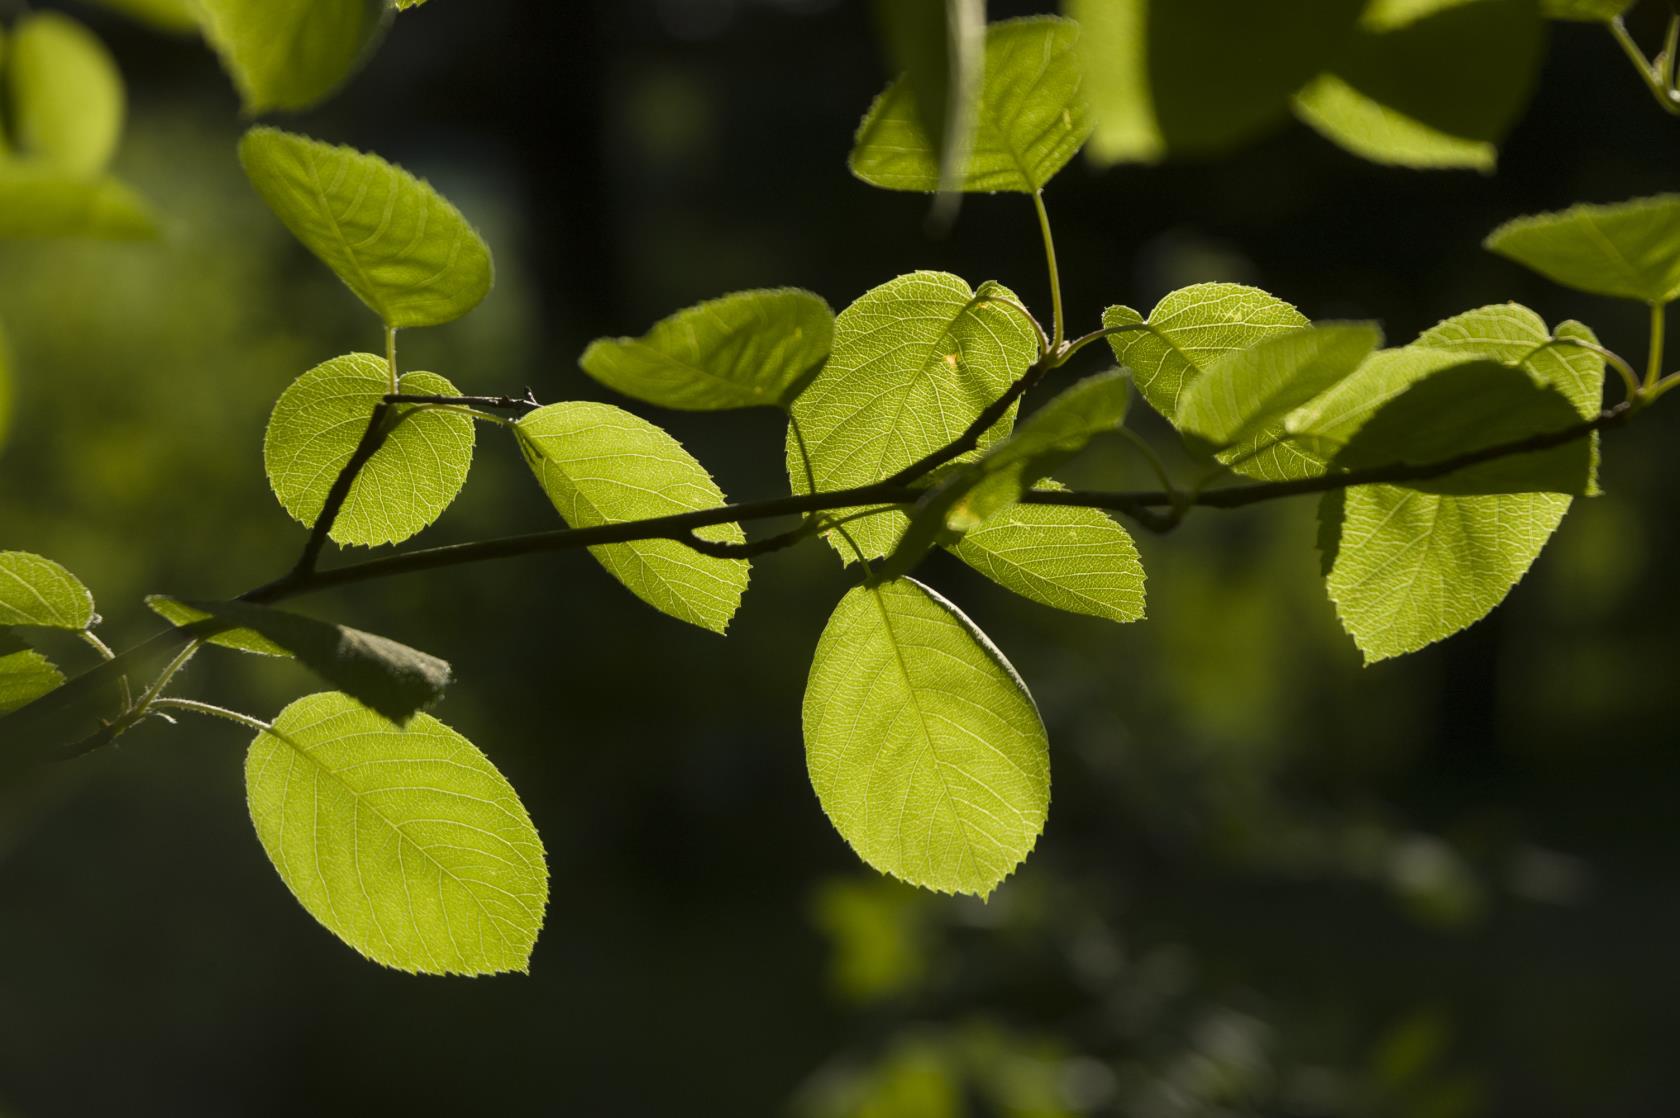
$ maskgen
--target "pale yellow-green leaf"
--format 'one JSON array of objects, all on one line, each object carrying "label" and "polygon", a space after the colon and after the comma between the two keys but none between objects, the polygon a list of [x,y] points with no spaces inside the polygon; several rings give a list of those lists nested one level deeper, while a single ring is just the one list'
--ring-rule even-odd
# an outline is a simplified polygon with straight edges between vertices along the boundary
[{"label": "pale yellow-green leaf", "polygon": [[[584,528],[716,508],[727,500],[704,467],[664,430],[624,410],[602,403],[568,402],[544,406],[520,419],[515,429],[522,452],[543,490],[570,527]],[[602,566],[632,592],[662,613],[718,633],[725,632],[749,582],[749,562],[704,555],[671,538],[598,545],[589,549]],[[746,538],[739,524],[725,523],[698,529],[696,534],[706,540],[739,543]]]},{"label": "pale yellow-green leaf", "polygon": [[84,584],[60,564],[35,554],[21,551],[2,551],[0,555],[0,627],[25,626],[80,631],[92,627],[96,621],[93,597]]},{"label": "pale yellow-green leaf", "polygon": [[803,717],[809,775],[822,806],[839,832],[868,865],[913,884],[943,892],[988,895],[1027,857],[1042,830],[1049,804],[1049,765],[1046,732],[1024,683],[991,642],[954,606],[915,581],[904,579],[851,590],[838,605],[819,640],[805,695]]},{"label": "pale yellow-green leaf", "polygon": [[387,14],[386,0],[197,0],[205,37],[217,52],[240,93],[248,114],[307,109],[328,97],[360,66],[383,28]]},{"label": "pale yellow-green leaf", "polygon": [[14,26],[3,68],[5,95],[4,121],[17,148],[25,157],[72,176],[92,177],[104,170],[116,150],[122,131],[126,100],[121,76],[112,57],[99,38],[80,23],[60,13],[48,11],[25,16]]},{"label": "pale yellow-green leaf", "polygon": [[493,266],[488,247],[458,210],[427,183],[376,156],[269,128],[250,129],[240,144],[240,158],[254,187],[289,230],[390,327],[437,326],[461,317],[483,300],[493,285]]},{"label": "pale yellow-green leaf", "polygon": [[46,657],[3,629],[0,629],[0,715],[19,709],[62,685],[65,677]]},{"label": "pale yellow-green leaf", "polygon": [[548,874],[541,840],[512,786],[471,742],[427,714],[418,715],[400,729],[341,693],[309,695],[288,706],[251,745],[246,760],[247,799],[256,834],[283,881],[307,911],[348,945],[377,963],[411,973],[476,975],[527,970],[548,900]]},{"label": "pale yellow-green leaf", "polygon": [[[376,546],[404,541],[434,522],[456,498],[470,469],[475,441],[474,421],[466,415],[437,408],[400,405],[388,417],[389,432],[382,446],[360,470],[330,531],[330,539],[342,545]],[[272,414],[264,442],[264,460],[271,487],[284,508],[302,524],[312,527],[336,478],[351,459],[376,409],[391,387],[386,359],[369,354],[353,354],[330,360],[304,374],[283,392]],[[399,387],[408,395],[459,395],[449,380],[430,372],[404,373]]]},{"label": "pale yellow-green leaf", "polygon": [[1501,226],[1486,238],[1485,247],[1566,286],[1592,293],[1662,305],[1680,298],[1680,194],[1669,194],[1610,205],[1577,205],[1565,211],[1517,218]]}]

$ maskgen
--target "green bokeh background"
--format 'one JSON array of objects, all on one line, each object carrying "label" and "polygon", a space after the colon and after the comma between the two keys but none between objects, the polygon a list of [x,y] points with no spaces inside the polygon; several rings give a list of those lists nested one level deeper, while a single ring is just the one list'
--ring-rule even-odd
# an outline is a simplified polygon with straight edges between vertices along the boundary
[{"label": "green bokeh background", "polygon": [[[1055,807],[1036,853],[989,904],[919,894],[868,874],[828,826],[804,777],[798,705],[815,635],[850,578],[820,545],[763,560],[727,641],[675,623],[643,607],[579,553],[440,572],[314,597],[303,607],[448,657],[461,680],[436,713],[483,748],[519,789],[548,845],[553,897],[530,977],[438,981],[380,971],[321,930],[288,896],[251,833],[241,794],[242,732],[222,724],[144,725],[115,748],[0,791],[0,1106],[17,1115],[389,1113],[1033,1115],[1657,1116],[1676,1112],[1672,1044],[1680,1029],[1677,762],[1669,680],[1675,650],[1673,417],[1659,412],[1606,442],[1603,498],[1583,502],[1504,608],[1466,635],[1401,662],[1363,669],[1322,592],[1310,501],[1196,516],[1169,538],[1143,537],[1151,619],[1127,628],[1043,611],[938,558],[924,572],[998,641],[1033,689],[1051,732]],[[498,259],[497,291],[460,324],[402,336],[403,365],[442,373],[466,391],[603,399],[575,362],[590,337],[637,332],[674,308],[744,286],[804,285],[840,307],[879,281],[922,266],[1004,281],[1041,310],[1048,302],[1033,212],[1023,197],[971,197],[948,236],[929,234],[925,199],[868,190],[843,169],[852,129],[884,77],[864,4],[815,0],[436,0],[402,18],[368,69],[335,100],[286,126],[376,150],[429,177],[481,226]],[[0,244],[0,312],[14,357],[13,433],[0,458],[0,545],[55,557],[88,581],[119,647],[155,631],[143,594],[232,595],[283,570],[302,537],[267,491],[259,451],[268,408],[290,380],[328,356],[380,347],[379,326],[260,206],[232,155],[242,124],[228,84],[203,48],[82,11],[114,47],[131,85],[131,124],[118,167],[165,215],[156,244]],[[1680,126],[1657,110],[1602,30],[1556,28],[1540,92],[1493,175],[1407,173],[1359,163],[1297,126],[1220,162],[1098,171],[1077,160],[1048,191],[1073,322],[1204,279],[1254,281],[1321,318],[1379,318],[1395,343],[1457,311],[1506,298],[1589,323],[1619,352],[1643,359],[1643,311],[1554,288],[1477,248],[1483,233],[1515,214],[1672,188]],[[464,496],[422,544],[553,527],[554,515],[502,433],[486,428]],[[637,409],[677,433],[736,499],[784,492],[773,414],[698,416]],[[205,653],[184,677],[184,691],[267,716],[316,685],[293,666]],[[1085,459],[1069,478],[1123,488],[1150,479],[1118,446]]]}]

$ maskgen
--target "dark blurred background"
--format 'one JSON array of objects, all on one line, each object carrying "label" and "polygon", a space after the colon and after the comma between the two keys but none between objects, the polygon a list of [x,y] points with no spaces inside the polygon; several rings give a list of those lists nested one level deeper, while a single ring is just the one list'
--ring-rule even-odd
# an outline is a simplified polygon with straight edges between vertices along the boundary
[{"label": "dark blurred background", "polygon": [[[236,727],[151,722],[109,750],[0,792],[0,1110],[13,1118],[100,1114],[1057,1115],[1652,1116],[1678,1113],[1680,765],[1672,732],[1677,501],[1664,489],[1675,417],[1657,413],[1606,444],[1605,498],[1582,502],[1509,603],[1465,635],[1400,662],[1363,669],[1319,582],[1311,502],[1198,514],[1173,536],[1143,539],[1151,619],[1125,628],[1036,608],[941,559],[924,572],[992,634],[1033,688],[1052,734],[1055,809],[1034,855],[988,904],[921,894],[866,872],[827,823],[805,778],[798,710],[810,649],[847,576],[821,546],[763,560],[727,642],[653,614],[578,553],[424,575],[309,599],[303,606],[449,657],[461,681],[437,713],[484,748],[520,791],[547,843],[554,896],[529,978],[415,979],[365,963],[299,909],[267,862],[246,820]],[[871,285],[917,267],[1003,280],[1041,311],[1048,299],[1032,209],[1022,196],[970,197],[948,236],[927,233],[927,199],[867,189],[843,165],[856,121],[886,78],[865,4],[832,0],[435,0],[403,16],[367,69],[333,101],[287,126],[375,150],[430,177],[483,229],[499,260],[497,292],[462,323],[403,336],[404,366],[441,371],[466,391],[601,397],[574,361],[592,336],[637,332],[678,307],[737,288],[800,284],[842,307]],[[242,124],[230,86],[202,46],[79,9],[114,48],[131,86],[130,130],[118,166],[166,215],[159,243],[0,245],[0,313],[17,355],[17,431],[0,461],[0,545],[53,556],[90,582],[118,646],[153,631],[143,593],[233,594],[279,572],[302,539],[265,486],[259,448],[269,406],[291,379],[328,356],[379,347],[378,325],[260,206],[232,156]],[[1506,298],[1589,323],[1631,360],[1643,360],[1643,311],[1558,289],[1479,250],[1481,236],[1511,215],[1672,188],[1680,140],[1601,29],[1557,25],[1537,97],[1492,175],[1392,171],[1358,161],[1297,126],[1218,163],[1097,171],[1076,160],[1048,191],[1074,324],[1198,280],[1253,281],[1320,317],[1379,318],[1397,345],[1447,315]],[[464,498],[421,542],[439,543],[554,525],[511,445],[487,428]],[[783,492],[775,416],[647,414],[679,434],[737,499]],[[205,653],[185,676],[186,691],[268,716],[316,684],[286,665]],[[1147,485],[1136,460],[1117,452],[1084,463],[1082,481]],[[993,1],[994,17],[1050,8]]]}]

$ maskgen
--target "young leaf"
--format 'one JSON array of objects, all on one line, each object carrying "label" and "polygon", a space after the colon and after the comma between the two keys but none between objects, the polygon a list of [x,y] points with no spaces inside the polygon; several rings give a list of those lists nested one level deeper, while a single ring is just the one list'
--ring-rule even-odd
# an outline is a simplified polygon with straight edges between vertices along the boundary
[{"label": "young leaf", "polygon": [[902,74],[924,138],[937,157],[940,191],[959,191],[973,139],[985,59],[986,27],[985,0],[876,0],[874,13],[895,72]]},{"label": "young leaf", "polygon": [[267,655],[293,656],[325,681],[394,723],[406,724],[418,711],[436,701],[452,679],[448,663],[385,637],[251,603],[186,601],[154,596],[147,599],[148,607],[178,626],[212,619],[234,627],[209,640],[238,650]]},{"label": "young leaf", "polygon": [[9,713],[54,690],[65,682],[64,676],[47,658],[3,629],[0,629],[0,715]]},{"label": "young leaf", "polygon": [[[1147,318],[1147,328],[1111,334],[1108,340],[1118,363],[1132,370],[1135,386],[1147,402],[1170,421],[1176,419],[1182,393],[1204,368],[1224,354],[1254,346],[1266,338],[1308,326],[1308,319],[1292,306],[1254,287],[1227,283],[1203,283],[1174,291],[1160,300]],[[1102,322],[1106,328],[1145,324],[1145,320],[1133,309],[1117,305],[1105,311]]]},{"label": "young leaf", "polygon": [[1342,48],[1329,71],[1301,90],[1295,100],[1296,115],[1327,138],[1355,154],[1376,162],[1419,168],[1472,168],[1491,172],[1497,159],[1497,146],[1527,105],[1538,72],[1543,46],[1543,28],[1532,0],[1382,0],[1368,9],[1358,33]]},{"label": "young leaf", "polygon": [[[819,491],[869,484],[884,478],[957,439],[1037,358],[1039,339],[1021,316],[987,297],[1014,299],[1012,292],[989,282],[973,292],[961,278],[940,272],[916,272],[890,281],[867,292],[836,318],[832,355],[814,380],[794,401],[787,450],[788,473],[794,492],[810,492],[806,459]],[[847,529],[869,559],[890,553],[905,525],[901,514],[887,514],[856,522]],[[1008,416],[981,439],[982,448],[1007,434],[1013,418]]]},{"label": "young leaf", "polygon": [[459,211],[425,182],[379,157],[261,126],[247,132],[240,145],[240,157],[250,181],[287,228],[391,328],[439,325],[459,318],[480,303],[493,285],[493,268],[489,249]]},{"label": "young leaf", "polygon": [[812,293],[795,289],[743,291],[696,305],[663,319],[641,338],[596,339],[583,354],[579,365],[594,379],[630,397],[661,406],[689,410],[712,410],[767,405],[785,408],[827,358],[832,340],[834,314],[825,301]]},{"label": "young leaf", "polygon": [[[1052,17],[1032,17],[995,23],[987,29],[984,67],[973,139],[959,187],[965,192],[1037,192],[1083,147],[1091,126],[1083,91],[1083,68],[1077,55],[1078,25]],[[924,132],[914,89],[901,78],[876,99],[860,125],[849,161],[851,172],[867,183],[886,189],[931,192],[941,189],[940,154]]]},{"label": "young leaf", "polygon": [[4,117],[14,141],[24,154],[46,166],[73,176],[95,176],[104,169],[115,152],[122,130],[125,107],[123,83],[114,61],[100,40],[80,23],[55,11],[24,16],[15,26],[3,69],[6,98]]},{"label": "young leaf", "polygon": [[[476,435],[470,416],[433,407],[401,405],[387,419],[388,433],[382,446],[360,470],[328,535],[339,545],[377,546],[406,540],[434,522],[456,498],[470,470]],[[352,457],[378,405],[391,388],[387,360],[370,354],[351,354],[325,362],[301,376],[281,395],[271,416],[264,443],[264,460],[271,487],[284,509],[305,526],[312,527],[336,478]],[[401,391],[415,395],[459,395],[452,383],[433,373],[415,372],[400,377]]]},{"label": "young leaf", "polygon": [[96,621],[93,597],[81,581],[59,564],[35,554],[19,551],[0,552],[0,627],[30,626],[76,631],[88,630]]},{"label": "young leaf", "polygon": [[1506,223],[1488,236],[1484,246],[1561,284],[1591,293],[1662,305],[1680,298],[1680,194],[1669,194],[1611,205],[1577,205],[1565,211],[1519,218]]},{"label": "young leaf", "polygon": [[123,183],[109,177],[81,178],[48,167],[0,160],[0,239],[32,239],[82,237],[112,240],[152,239],[158,232],[156,221],[145,201]]},{"label": "young leaf", "polygon": [[386,0],[197,0],[205,36],[228,70],[249,114],[309,108],[329,96],[358,68],[385,24]]},{"label": "young leaf", "polygon": [[1096,127],[1089,150],[1098,162],[1154,161],[1175,154],[1210,154],[1254,138],[1287,119],[1290,95],[1331,62],[1359,15],[1365,0],[1315,0],[1311,3],[1256,3],[1252,0],[1066,0],[1066,9],[1084,28],[1081,40]]},{"label": "young leaf", "polygon": [[247,798],[254,827],[267,855],[294,896],[323,926],[364,956],[389,967],[413,973],[475,975],[527,970],[548,900],[548,875],[541,841],[514,789],[477,748],[443,723],[423,713],[399,729],[341,693],[322,693],[293,702],[251,743],[246,762]]},{"label": "young leaf", "polygon": [[910,579],[851,589],[838,605],[819,641],[805,694],[803,720],[810,779],[824,809],[839,832],[867,864],[910,883],[937,891],[988,896],[1028,855],[1042,830],[1049,803],[1049,770],[1046,732],[1026,687],[995,646],[952,604]]},{"label": "young leaf", "polygon": [[1059,394],[1027,419],[1012,436],[992,446],[980,456],[951,470],[911,509],[909,526],[891,556],[876,574],[883,580],[897,578],[912,569],[935,545],[952,542],[1016,502],[1028,488],[1084,449],[1094,437],[1117,429],[1124,420],[1130,399],[1129,376],[1118,371],[1091,376]]},{"label": "young leaf", "polygon": [[[950,546],[951,553],[994,583],[1028,599],[1053,608],[1122,623],[1139,620],[1145,615],[1145,574],[1133,540],[1122,526],[1099,510],[1045,505],[1017,504],[997,514]],[[1057,487],[1048,480],[1037,488]]]},{"label": "young leaf", "polygon": [[[519,419],[515,431],[522,451],[537,480],[567,524],[576,529],[721,507],[727,500],[703,466],[664,430],[617,407],[593,402],[569,402],[546,406]],[[720,634],[725,632],[748,584],[748,562],[707,556],[672,538],[593,546],[590,553],[626,588],[663,613]],[[739,543],[746,538],[739,524],[727,523],[696,530],[706,540]]]}]

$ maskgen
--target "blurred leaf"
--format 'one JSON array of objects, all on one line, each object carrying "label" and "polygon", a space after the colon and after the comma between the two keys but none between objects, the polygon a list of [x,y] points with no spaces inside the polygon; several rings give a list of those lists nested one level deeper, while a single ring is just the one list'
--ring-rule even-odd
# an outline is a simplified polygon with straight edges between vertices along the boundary
[{"label": "blurred leaf", "polygon": [[483,300],[493,284],[493,267],[488,247],[456,208],[423,181],[376,156],[268,128],[254,128],[241,140],[240,156],[250,181],[286,226],[391,328],[439,325],[461,317]]},{"label": "blurred leaf", "polygon": [[[805,453],[818,490],[841,489],[879,481],[954,441],[1038,359],[1038,337],[1016,312],[986,298],[1016,299],[1006,288],[987,282],[976,292],[954,274],[924,271],[901,276],[867,292],[836,317],[832,355],[814,380],[794,401],[787,450],[788,473],[794,493],[810,492]],[[890,554],[905,526],[904,516],[895,512],[857,521],[846,529],[869,559]],[[1009,433],[1013,412],[981,438],[982,449]],[[852,557],[838,540],[832,540],[848,563]]]},{"label": "blurred leaf", "polygon": [[86,630],[96,623],[93,597],[81,581],[59,564],[35,554],[19,551],[0,551],[0,627],[26,626],[78,631]]},{"label": "blurred leaf", "polygon": [[293,702],[252,743],[246,761],[247,800],[257,835],[284,882],[308,912],[356,951],[380,964],[413,973],[474,975],[527,970],[548,898],[548,877],[541,840],[514,790],[477,747],[436,719],[422,713],[401,730],[344,695],[325,692]]},{"label": "blurred leaf", "polygon": [[85,179],[21,161],[0,163],[0,239],[27,239],[73,237],[125,240],[148,239],[157,236],[156,222],[145,201],[121,182],[109,177]]},{"label": "blurred leaf", "polygon": [[1043,826],[1050,798],[1046,732],[1026,687],[990,641],[957,608],[911,579],[853,588],[839,603],[818,644],[803,704],[809,776],[827,815],[866,864],[913,884],[942,892],[989,895],[1031,851]]},{"label": "blurred leaf", "polygon": [[1541,7],[1543,15],[1550,19],[1583,21],[1608,21],[1622,14],[1634,4],[1635,0],[1542,0]]},{"label": "blurred leaf", "polygon": [[[1017,504],[995,515],[948,548],[956,557],[998,585],[1028,599],[1053,608],[1122,623],[1143,619],[1145,611],[1145,574],[1135,544],[1126,529],[1100,510],[1061,506]],[[1060,488],[1048,480],[1037,488]]]},{"label": "blurred leaf", "polygon": [[1155,161],[1171,155],[1209,155],[1255,138],[1288,118],[1290,96],[1332,62],[1356,22],[1365,0],[1319,0],[1313,3],[1264,4],[1246,0],[1066,0],[1065,8],[1084,28],[1081,44],[1096,129],[1089,148],[1094,159],[1103,163]]},{"label": "blurred leaf", "polygon": [[985,0],[875,0],[875,15],[896,74],[901,74],[927,146],[936,154],[940,191],[960,191],[972,144],[985,65],[986,33]]},{"label": "blurred leaf", "polygon": [[52,662],[5,630],[0,628],[0,714],[7,714],[54,690],[65,682],[65,678]]},{"label": "blurred leaf", "polygon": [[[390,391],[389,366],[384,358],[368,354],[351,354],[325,362],[301,376],[282,393],[272,413],[264,442],[264,461],[271,487],[284,509],[307,528],[313,526],[338,475],[350,461],[377,407]],[[360,470],[330,531],[330,539],[342,545],[377,546],[405,541],[435,521],[457,497],[471,467],[476,435],[472,418],[458,412],[402,405],[387,418],[388,434],[382,446]],[[459,395],[449,380],[432,373],[416,372],[401,376],[400,389],[409,395]]]},{"label": "blurred leaf", "polygon": [[0,450],[4,449],[11,426],[12,404],[12,393],[11,354],[4,326],[0,324]]},{"label": "blurred leaf", "polygon": [[394,723],[406,724],[418,711],[439,699],[451,679],[451,667],[444,661],[384,637],[255,604],[236,601],[217,602],[189,601],[153,596],[147,599],[148,606],[174,624],[185,625],[210,618],[239,627],[209,639],[230,648],[267,655],[291,655],[328,683]]},{"label": "blurred leaf", "polygon": [[1130,400],[1129,376],[1117,371],[1091,376],[1063,391],[1028,417],[1010,437],[996,443],[978,457],[946,473],[909,512],[910,524],[897,546],[875,574],[886,581],[907,573],[936,545],[953,543],[963,534],[986,523],[994,515],[1017,502],[1028,488],[1084,449],[1095,436],[1115,430],[1123,423]]},{"label": "blurred leaf", "polygon": [[660,321],[641,338],[596,339],[579,360],[584,371],[600,382],[628,396],[662,406],[688,410],[711,410],[766,405],[784,407],[828,357],[833,333],[833,312],[819,296],[797,289],[741,291],[682,310]]},{"label": "blurred leaf", "polygon": [[72,176],[94,177],[106,168],[121,138],[125,108],[124,87],[114,60],[99,38],[78,22],[58,12],[45,12],[20,18],[13,31],[4,69],[6,100],[4,119],[19,150],[34,161]]},{"label": "blurred leaf", "polygon": [[387,9],[385,0],[197,0],[206,38],[219,55],[239,91],[247,113],[259,114],[276,110],[301,110],[319,103],[341,86],[364,60],[384,26]]},{"label": "blurred leaf", "polygon": [[1611,205],[1577,205],[1565,211],[1518,218],[1501,226],[1486,238],[1485,247],[1568,287],[1592,293],[1661,304],[1680,298],[1680,194],[1669,194]]},{"label": "blurred leaf", "polygon": [[87,0],[97,5],[118,12],[163,31],[178,33],[196,32],[199,27],[197,0]]},{"label": "blurred leaf", "polygon": [[[515,429],[522,452],[545,493],[570,527],[581,528],[718,508],[727,500],[704,467],[663,429],[612,405],[588,402],[550,404],[519,419]],[[749,562],[703,555],[675,539],[654,539],[589,548],[603,567],[633,593],[663,613],[720,634],[725,632],[749,582]],[[725,523],[696,530],[702,539],[739,543],[746,538],[739,524]]]},{"label": "blurred leaf", "polygon": [[[1254,287],[1227,283],[1203,283],[1174,291],[1160,300],[1147,318],[1148,328],[1112,334],[1107,338],[1118,363],[1131,370],[1140,395],[1167,419],[1176,421],[1183,392],[1202,370],[1226,353],[1250,348],[1266,338],[1307,326],[1309,321],[1292,306]],[[1115,306],[1104,312],[1102,322],[1107,329],[1146,321],[1130,307]]]},{"label": "blurred leaf", "polygon": [[[1010,191],[1032,193],[1042,188],[1080,149],[1091,130],[1082,88],[1083,76],[1076,49],[1079,31],[1074,23],[1052,17],[1033,17],[991,24],[987,31],[983,79],[979,96],[978,119],[960,188],[967,192]],[[941,189],[940,155],[924,133],[913,89],[901,78],[876,99],[860,125],[848,165],[861,180],[886,189],[931,192]]]},{"label": "blurred leaf", "polygon": [[812,897],[813,920],[831,943],[830,977],[844,998],[859,1003],[878,1002],[909,991],[924,975],[927,962],[923,954],[922,895],[888,879],[874,877],[863,879],[836,879],[822,883]]},{"label": "blurred leaf", "polygon": [[1330,70],[1297,94],[1296,112],[1311,127],[1353,153],[1376,162],[1419,168],[1473,168],[1491,172],[1497,160],[1497,145],[1526,108],[1536,79],[1543,50],[1542,25],[1532,0],[1379,0],[1364,17],[1360,30],[1342,50]]},{"label": "blurred leaf", "polygon": [[395,5],[398,11],[406,10],[417,7],[426,2],[426,0],[395,0]]}]

